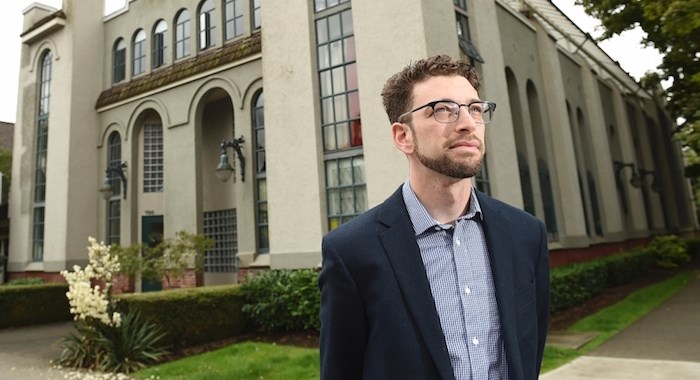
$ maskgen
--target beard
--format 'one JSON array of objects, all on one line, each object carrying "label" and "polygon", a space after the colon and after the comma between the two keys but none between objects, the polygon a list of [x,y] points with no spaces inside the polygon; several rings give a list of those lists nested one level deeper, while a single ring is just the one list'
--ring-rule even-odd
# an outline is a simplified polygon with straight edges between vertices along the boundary
[{"label": "beard", "polygon": [[467,153],[459,154],[457,158],[447,155],[443,155],[437,158],[434,158],[423,155],[420,151],[418,141],[414,139],[414,151],[417,158],[422,165],[434,171],[449,177],[459,179],[472,178],[479,172],[482,166],[483,152],[480,157]]}]

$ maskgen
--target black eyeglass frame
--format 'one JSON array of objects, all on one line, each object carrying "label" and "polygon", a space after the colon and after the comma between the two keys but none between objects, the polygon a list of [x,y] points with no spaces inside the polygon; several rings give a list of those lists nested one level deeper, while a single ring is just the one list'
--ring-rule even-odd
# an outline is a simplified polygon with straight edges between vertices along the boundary
[{"label": "black eyeglass frame", "polygon": [[[447,124],[455,122],[459,119],[459,114],[462,107],[466,107],[469,110],[472,105],[477,104],[483,104],[484,106],[481,111],[481,120],[474,118],[470,111],[469,113],[476,124],[489,124],[492,119],[496,109],[496,103],[491,101],[481,100],[476,100],[466,104],[461,104],[451,100],[437,100],[418,107],[401,115],[397,119],[397,123],[403,118],[415,112],[430,106],[433,111],[432,117],[439,123]],[[456,105],[457,109],[454,120],[448,121],[441,121],[437,119],[434,106],[440,103],[450,103]],[[490,113],[486,121],[483,115],[487,113]]]}]

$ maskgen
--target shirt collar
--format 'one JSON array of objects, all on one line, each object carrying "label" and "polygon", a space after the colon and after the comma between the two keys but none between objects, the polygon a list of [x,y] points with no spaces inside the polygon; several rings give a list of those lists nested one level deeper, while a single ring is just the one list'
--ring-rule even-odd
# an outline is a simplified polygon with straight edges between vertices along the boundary
[{"label": "shirt collar", "polygon": [[[402,186],[402,193],[406,207],[414,229],[415,235],[417,236],[428,230],[436,226],[441,226],[441,224],[434,220],[419,200],[410,185],[407,179]],[[477,197],[474,188],[472,188],[468,205],[467,213],[457,219],[470,219],[476,217],[479,221],[483,221],[483,214]]]}]

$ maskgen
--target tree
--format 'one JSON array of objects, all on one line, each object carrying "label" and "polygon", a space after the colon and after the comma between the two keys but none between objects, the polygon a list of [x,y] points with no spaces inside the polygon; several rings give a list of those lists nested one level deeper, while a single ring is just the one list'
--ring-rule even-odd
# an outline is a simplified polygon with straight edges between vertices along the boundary
[{"label": "tree", "polygon": [[655,47],[663,57],[658,73],[648,73],[641,81],[642,86],[651,90],[658,88],[661,81],[672,81],[671,86],[667,90],[667,109],[671,116],[682,121],[676,135],[684,147],[686,163],[686,176],[693,178],[700,177],[700,53],[698,47],[700,41],[700,0],[576,0],[576,4],[583,5],[586,13],[600,20],[605,30],[598,40],[603,40],[639,26],[647,35],[643,41],[644,45]]},{"label": "tree", "polygon": [[189,268],[197,272],[201,271],[205,252],[214,246],[215,242],[203,235],[190,234],[185,231],[178,231],[174,237],[164,239],[154,246],[149,246],[148,244],[136,243],[126,247],[115,244],[110,247],[113,253],[118,256],[121,266],[120,273],[129,276],[139,276],[143,279],[158,281],[164,280],[170,288],[171,280],[181,277]]}]

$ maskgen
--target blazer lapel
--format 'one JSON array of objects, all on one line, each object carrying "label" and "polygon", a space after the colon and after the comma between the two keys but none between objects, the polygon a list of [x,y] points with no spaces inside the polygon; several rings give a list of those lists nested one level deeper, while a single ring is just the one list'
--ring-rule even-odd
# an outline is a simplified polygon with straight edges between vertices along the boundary
[{"label": "blazer lapel", "polygon": [[417,326],[442,378],[447,379],[453,379],[454,377],[443,333],[417,243],[414,238],[415,234],[399,188],[383,205],[378,217],[379,221],[385,225],[386,229],[380,232],[379,236],[392,267],[403,296],[404,301]]},{"label": "blazer lapel", "polygon": [[483,228],[488,249],[493,279],[494,283],[505,350],[511,376],[517,378],[513,372],[519,367],[520,360],[520,353],[517,338],[517,332],[515,294],[513,279],[513,259],[514,249],[511,239],[503,238],[511,233],[507,227],[507,218],[500,210],[499,204],[483,193],[477,192],[477,196],[483,212]]}]

